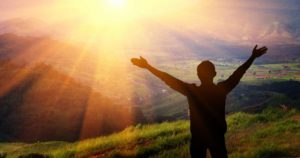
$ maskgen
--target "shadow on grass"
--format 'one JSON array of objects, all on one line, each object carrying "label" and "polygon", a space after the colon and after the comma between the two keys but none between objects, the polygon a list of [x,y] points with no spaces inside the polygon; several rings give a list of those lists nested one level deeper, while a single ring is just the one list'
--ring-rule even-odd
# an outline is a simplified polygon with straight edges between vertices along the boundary
[{"label": "shadow on grass", "polygon": [[32,154],[24,155],[19,156],[19,158],[51,158],[51,156],[40,154],[30,153]]}]

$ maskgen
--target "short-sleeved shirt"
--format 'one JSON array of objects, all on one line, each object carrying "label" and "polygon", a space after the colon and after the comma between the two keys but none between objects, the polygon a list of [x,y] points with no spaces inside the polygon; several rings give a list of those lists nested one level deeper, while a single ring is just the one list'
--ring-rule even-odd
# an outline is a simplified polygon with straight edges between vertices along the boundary
[{"label": "short-sleeved shirt", "polygon": [[215,85],[214,84],[207,87],[201,86],[197,86],[194,84],[186,84],[185,82],[186,92],[185,97],[186,95],[189,105],[190,112],[191,128],[191,132],[194,134],[199,133],[203,136],[208,136],[206,137],[223,134],[226,132],[227,128],[225,117],[225,107],[226,97],[228,93],[222,84],[222,83]]}]

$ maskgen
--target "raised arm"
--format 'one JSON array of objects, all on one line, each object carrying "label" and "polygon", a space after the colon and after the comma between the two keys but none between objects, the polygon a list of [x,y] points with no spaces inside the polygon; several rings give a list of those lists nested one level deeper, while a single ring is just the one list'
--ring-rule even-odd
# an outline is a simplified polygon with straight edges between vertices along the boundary
[{"label": "raised arm", "polygon": [[188,94],[187,93],[187,88],[188,84],[170,75],[169,74],[159,70],[150,65],[147,61],[147,60],[142,57],[138,58],[135,58],[131,59],[131,62],[135,65],[141,68],[144,68],[148,70],[157,77],[159,78],[167,84],[168,86],[184,95]]},{"label": "raised arm", "polygon": [[238,84],[240,80],[243,76],[248,68],[251,66],[255,59],[261,56],[267,52],[268,48],[266,47],[262,47],[258,49],[257,50],[257,45],[253,48],[252,54],[249,59],[236,70],[228,79],[220,83],[219,84],[223,86],[228,93]]}]

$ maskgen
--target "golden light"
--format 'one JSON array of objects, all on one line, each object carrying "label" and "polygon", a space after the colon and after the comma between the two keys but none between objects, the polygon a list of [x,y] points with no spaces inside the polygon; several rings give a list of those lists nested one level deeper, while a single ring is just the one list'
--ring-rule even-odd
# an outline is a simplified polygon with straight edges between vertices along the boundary
[{"label": "golden light", "polygon": [[[175,45],[162,46],[156,39],[160,40],[159,31],[164,35],[170,33],[164,33],[165,28],[171,28],[171,30],[180,30],[185,27],[190,26],[195,26],[195,22],[200,21],[202,27],[205,23],[206,18],[210,23],[211,19],[207,17],[203,8],[193,10],[200,10],[202,14],[191,13],[188,9],[194,7],[192,0],[185,1],[181,0],[105,0],[89,0],[85,1],[79,0],[52,0],[56,2],[50,6],[38,7],[30,10],[31,14],[40,16],[41,19],[51,19],[52,23],[57,23],[57,34],[61,34],[60,38],[80,45],[75,46],[81,49],[76,53],[67,54],[66,61],[72,60],[72,64],[65,69],[66,73],[72,77],[82,79],[83,83],[108,96],[112,96],[122,101],[122,104],[135,105],[136,92],[147,94],[148,88],[141,92],[133,79],[136,72],[139,76],[143,76],[137,68],[131,65],[129,58],[149,53],[149,55],[162,52],[167,50]],[[81,134],[84,135],[87,133],[95,131],[90,123],[95,122],[100,122],[102,118],[97,119],[97,107],[91,105],[96,105],[91,99],[86,102],[91,106],[87,106],[84,115]],[[61,46],[56,45],[41,49],[47,52],[47,54],[42,54],[40,58],[52,57],[56,60],[56,53],[60,54],[60,50],[56,51],[57,47],[65,47],[65,45]],[[21,82],[28,72],[24,72],[4,88],[0,89],[0,95],[10,90],[17,82]],[[66,80],[62,86],[67,85],[70,80]],[[176,44],[178,38],[172,38]],[[64,92],[64,86],[58,90]],[[127,120],[132,120],[129,115]],[[36,50],[36,47],[29,50]],[[160,37],[164,41],[164,36]],[[40,45],[48,45],[44,43]],[[97,54],[91,56],[89,54]],[[21,55],[19,58],[25,57]]]},{"label": "golden light", "polygon": [[117,9],[125,7],[126,3],[126,0],[106,0],[107,5],[111,8],[113,8]]}]

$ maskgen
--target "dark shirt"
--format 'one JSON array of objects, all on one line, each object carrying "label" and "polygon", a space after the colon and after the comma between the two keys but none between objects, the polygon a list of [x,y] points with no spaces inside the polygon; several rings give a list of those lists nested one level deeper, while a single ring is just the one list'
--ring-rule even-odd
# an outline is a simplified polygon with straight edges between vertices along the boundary
[{"label": "dark shirt", "polygon": [[228,79],[217,84],[206,85],[202,85],[198,86],[194,84],[189,84],[182,81],[164,72],[158,70],[152,67],[148,68],[150,71],[162,80],[169,86],[173,89],[177,91],[187,97],[189,105],[191,128],[192,137],[198,137],[209,141],[213,138],[217,136],[222,136],[226,133],[227,127],[225,117],[225,107],[226,97],[229,92],[237,85],[242,77],[246,71],[250,66],[254,59],[255,58],[251,58],[236,70]]},{"label": "dark shirt", "polygon": [[224,86],[224,83],[220,83],[216,85],[214,84],[205,87],[204,85],[198,86],[194,84],[185,84],[184,85],[187,89],[186,97],[187,97],[189,105],[190,116],[191,126],[191,132],[196,135],[199,135],[207,137],[218,135],[223,135],[226,131],[227,127],[225,117],[225,107],[226,97],[228,92]]}]

